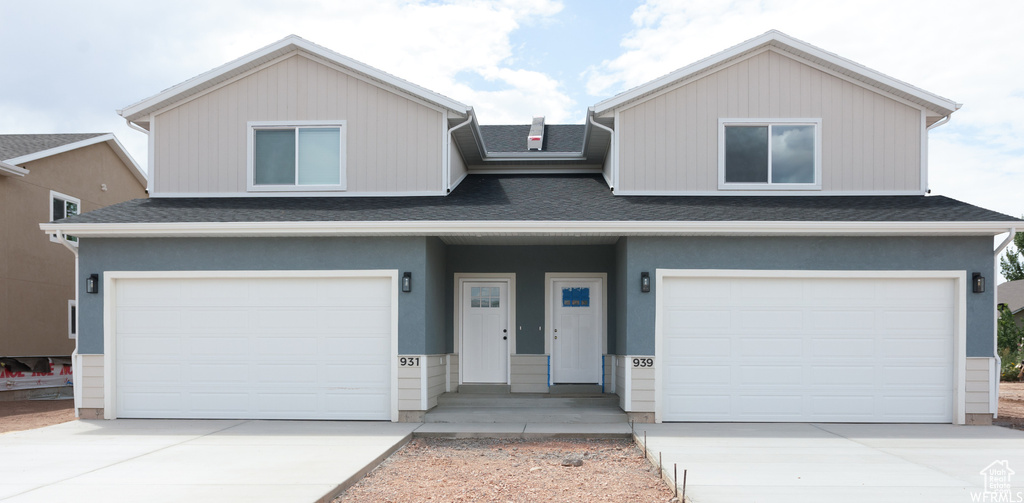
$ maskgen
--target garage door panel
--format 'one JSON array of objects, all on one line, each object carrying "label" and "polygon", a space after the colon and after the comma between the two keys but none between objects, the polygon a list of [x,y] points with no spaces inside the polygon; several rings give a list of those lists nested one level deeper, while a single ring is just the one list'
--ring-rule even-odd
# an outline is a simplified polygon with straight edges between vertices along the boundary
[{"label": "garage door panel", "polygon": [[741,386],[749,386],[772,385],[776,386],[799,385],[803,379],[803,370],[802,366],[798,364],[792,365],[780,365],[743,365],[736,368],[735,371],[737,378],[735,383]]},{"label": "garage door panel", "polygon": [[[391,278],[322,278],[117,279],[115,283],[118,320],[137,320],[136,326],[118,322],[116,337],[117,413],[119,417],[313,419],[391,419]],[[146,324],[167,320],[187,320],[155,327]],[[140,292],[145,302],[127,298]]]},{"label": "garage door panel", "polygon": [[[694,278],[665,276],[661,285],[673,295],[658,299],[664,316],[660,325],[663,374],[662,419],[670,421],[847,421],[870,422],[901,421],[952,422],[954,287],[952,279],[815,277],[811,278]],[[707,289],[732,292],[730,297],[711,297],[700,295]],[[916,413],[905,405],[895,406],[901,400],[928,405]]]},{"label": "garage door panel", "polygon": [[740,357],[747,357],[760,358],[769,356],[778,357],[801,357],[803,353],[804,341],[800,339],[786,338],[773,338],[763,337],[759,338],[743,337],[738,340],[740,342],[735,351]]},{"label": "garage door panel", "polygon": [[753,329],[764,333],[773,331],[799,329],[804,326],[803,316],[803,312],[799,310],[793,310],[775,309],[767,310],[759,309],[757,310],[743,310],[734,314],[734,319],[740,321],[736,327],[741,330],[748,330]]}]

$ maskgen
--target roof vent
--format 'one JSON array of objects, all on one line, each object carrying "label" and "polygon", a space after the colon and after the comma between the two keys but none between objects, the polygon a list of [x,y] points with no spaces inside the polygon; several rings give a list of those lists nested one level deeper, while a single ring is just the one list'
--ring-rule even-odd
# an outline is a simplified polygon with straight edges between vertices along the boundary
[{"label": "roof vent", "polygon": [[528,150],[542,150],[544,131],[544,116],[534,117],[531,126],[528,137],[527,146]]}]

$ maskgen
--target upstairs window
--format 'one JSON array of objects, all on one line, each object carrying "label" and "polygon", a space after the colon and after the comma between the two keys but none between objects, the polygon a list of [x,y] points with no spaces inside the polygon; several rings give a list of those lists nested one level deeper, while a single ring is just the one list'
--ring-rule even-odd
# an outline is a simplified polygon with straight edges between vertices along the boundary
[{"label": "upstairs window", "polygon": [[786,121],[744,120],[721,120],[719,130],[720,147],[719,160],[719,189],[746,189],[809,190],[820,189],[820,119]]},{"label": "upstairs window", "polygon": [[273,122],[250,123],[249,134],[249,191],[345,190],[345,121],[325,122],[304,121],[287,123]]},{"label": "upstairs window", "polygon": [[[76,198],[51,190],[50,193],[50,222],[57,221],[80,213],[80,200]],[[78,243],[75,236],[64,235],[65,239],[74,244]],[[52,234],[49,239],[54,242],[60,242],[56,234]]]}]

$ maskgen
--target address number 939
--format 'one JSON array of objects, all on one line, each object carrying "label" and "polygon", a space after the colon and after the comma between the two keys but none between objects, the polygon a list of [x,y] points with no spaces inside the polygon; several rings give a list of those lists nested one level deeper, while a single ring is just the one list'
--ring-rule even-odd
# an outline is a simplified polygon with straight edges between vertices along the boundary
[{"label": "address number 939", "polygon": [[632,358],[632,366],[635,368],[648,368],[653,367],[654,362],[653,358]]}]

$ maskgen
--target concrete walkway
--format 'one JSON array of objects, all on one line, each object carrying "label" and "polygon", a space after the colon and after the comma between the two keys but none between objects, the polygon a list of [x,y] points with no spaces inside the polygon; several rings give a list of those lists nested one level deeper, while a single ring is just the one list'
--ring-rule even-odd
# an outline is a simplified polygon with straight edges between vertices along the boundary
[{"label": "concrete walkway", "polygon": [[[852,424],[808,424],[679,423],[635,425],[641,443],[646,430],[649,451],[655,461],[660,451],[666,472],[671,477],[673,463],[677,463],[680,482],[685,468],[688,474],[686,498],[694,503],[809,502],[921,502],[1022,501],[1024,494],[1024,432],[993,426]],[[997,460],[1006,460],[1017,473],[1009,499],[982,499],[985,488],[981,471]]]},{"label": "concrete walkway", "polygon": [[0,435],[0,500],[5,503],[74,501],[79,502],[210,502],[243,501],[250,503],[309,503],[329,500],[348,479],[357,479],[405,442],[419,424],[375,422],[183,420],[120,420],[108,421],[75,421],[33,430]]}]

